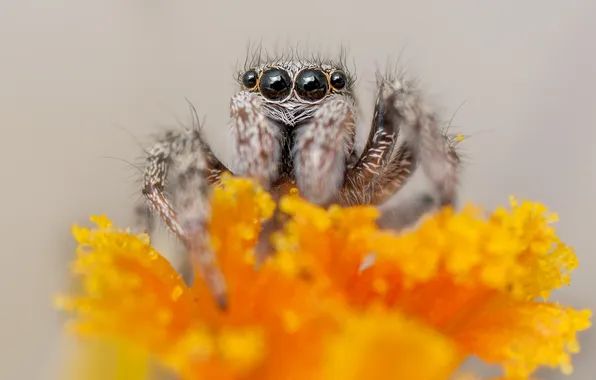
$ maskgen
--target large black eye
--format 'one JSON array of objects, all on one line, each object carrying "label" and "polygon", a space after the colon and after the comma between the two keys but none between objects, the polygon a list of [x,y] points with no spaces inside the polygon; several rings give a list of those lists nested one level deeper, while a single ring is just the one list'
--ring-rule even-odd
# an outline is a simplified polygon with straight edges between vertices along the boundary
[{"label": "large black eye", "polygon": [[260,80],[259,87],[260,93],[266,98],[270,100],[277,101],[283,100],[289,96],[291,92],[291,79],[288,73],[284,70],[276,68],[272,68],[263,72]]},{"label": "large black eye", "polygon": [[340,90],[344,88],[346,86],[347,82],[347,78],[345,74],[343,72],[339,71],[335,71],[331,76],[330,80],[331,84],[336,90]]},{"label": "large black eye", "polygon": [[250,71],[245,72],[242,77],[242,82],[245,87],[249,89],[251,89],[255,87],[257,83],[258,77],[258,76],[257,72],[253,70],[248,70]]},{"label": "large black eye", "polygon": [[322,71],[314,69],[305,69],[300,72],[296,78],[295,85],[296,94],[301,98],[308,101],[316,101],[324,98],[327,94],[329,88],[327,76]]}]

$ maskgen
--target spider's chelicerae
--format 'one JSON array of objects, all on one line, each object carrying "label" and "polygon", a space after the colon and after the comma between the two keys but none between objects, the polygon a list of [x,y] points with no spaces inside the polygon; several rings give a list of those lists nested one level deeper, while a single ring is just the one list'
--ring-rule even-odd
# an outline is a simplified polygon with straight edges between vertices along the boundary
[{"label": "spider's chelicerae", "polygon": [[[354,147],[356,124],[354,78],[342,62],[295,59],[272,59],[250,65],[238,74],[239,90],[230,100],[231,145],[234,159],[233,174],[254,178],[277,198],[295,185],[303,197],[314,203],[325,206],[335,203],[345,206],[361,204],[377,205],[381,213],[379,222],[382,227],[400,230],[415,223],[423,214],[455,201],[459,161],[453,142],[442,130],[436,114],[428,108],[411,83],[398,76],[379,76],[377,93],[371,129],[365,147],[358,153]],[[220,306],[225,307],[227,298],[225,281],[210,249],[209,236],[205,226],[210,214],[208,198],[211,186],[217,184],[222,173],[230,170],[216,157],[197,128],[189,130],[167,132],[147,154],[142,194],[169,227],[184,243],[195,268],[199,270]],[[270,252],[269,235],[278,219],[273,217],[263,228],[257,253],[261,258]],[[405,191],[404,183],[418,171],[427,179],[427,186],[417,191]],[[151,214],[140,208],[138,214],[147,231],[151,225]],[[172,196],[171,200],[165,196],[166,189]]]}]

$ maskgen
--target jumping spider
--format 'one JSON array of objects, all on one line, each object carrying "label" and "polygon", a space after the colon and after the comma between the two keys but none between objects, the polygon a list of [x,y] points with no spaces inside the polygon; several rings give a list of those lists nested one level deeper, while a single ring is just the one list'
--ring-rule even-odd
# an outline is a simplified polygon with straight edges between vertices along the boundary
[{"label": "jumping spider", "polygon": [[[415,223],[422,215],[441,206],[453,204],[456,195],[459,161],[454,145],[440,127],[437,117],[425,104],[411,83],[399,77],[379,76],[378,89],[371,128],[366,144],[360,155],[354,148],[356,121],[354,86],[355,79],[342,62],[294,59],[275,59],[253,65],[238,74],[240,89],[230,100],[231,144],[234,156],[234,175],[250,177],[256,180],[277,198],[295,185],[303,197],[324,207],[334,203],[345,206],[363,204],[377,205],[381,213],[379,222],[382,227],[400,230]],[[211,186],[217,184],[222,173],[230,170],[218,159],[205,141],[200,130],[168,131],[147,154],[142,193],[151,206],[185,245],[191,259],[222,308],[226,306],[226,284],[209,247],[209,237],[205,225],[210,215],[208,198]],[[403,190],[407,179],[411,178],[418,167],[429,183],[423,190],[409,193]],[[268,235],[273,229],[274,218],[264,226],[257,254],[262,256],[268,253]],[[137,214],[146,231],[151,230],[151,213],[140,207]],[[172,203],[165,195],[167,179]]]}]

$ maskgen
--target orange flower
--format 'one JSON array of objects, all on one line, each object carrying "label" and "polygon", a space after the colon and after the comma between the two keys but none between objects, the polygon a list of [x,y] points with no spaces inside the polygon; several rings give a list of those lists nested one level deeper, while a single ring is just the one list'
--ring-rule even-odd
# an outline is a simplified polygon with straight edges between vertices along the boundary
[{"label": "orange flower", "polygon": [[277,253],[256,270],[252,253],[263,220],[272,216],[274,204],[269,196],[249,180],[226,177],[221,188],[214,189],[210,227],[212,243],[229,287],[229,309],[225,312],[219,311],[199,277],[189,289],[168,262],[151,248],[147,236],[136,236],[113,227],[105,217],[95,217],[96,229],[74,227],[73,232],[80,245],[72,272],[83,278],[83,292],[59,299],[59,306],[76,314],[71,328],[78,334],[121,339],[133,343],[185,379],[306,379],[329,378],[355,379],[382,378],[448,379],[467,356],[475,355],[488,362],[501,364],[507,378],[525,379],[540,366],[560,367],[565,373],[571,372],[570,354],[578,351],[575,333],[589,327],[590,311],[578,311],[535,299],[569,282],[569,273],[578,264],[572,249],[560,242],[549,223],[554,219],[542,205],[526,202],[519,204],[512,200],[512,210],[499,209],[487,217],[476,207],[469,206],[459,213],[447,208],[424,220],[416,229],[400,235],[376,228],[377,209],[367,206],[324,210],[294,195],[283,198],[279,208],[291,218],[272,238]]}]

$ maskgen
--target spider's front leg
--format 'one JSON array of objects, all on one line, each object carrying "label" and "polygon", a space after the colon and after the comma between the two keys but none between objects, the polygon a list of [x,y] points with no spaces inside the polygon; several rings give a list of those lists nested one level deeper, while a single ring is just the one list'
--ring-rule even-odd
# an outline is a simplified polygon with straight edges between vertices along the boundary
[{"label": "spider's front leg", "polygon": [[[372,127],[368,142],[360,159],[347,176],[347,180],[343,190],[344,194],[361,194],[357,203],[371,203],[379,205],[381,213],[379,224],[383,227],[400,230],[415,223],[425,214],[442,206],[451,205],[455,202],[459,167],[459,158],[452,143],[440,128],[436,114],[426,106],[420,95],[407,82],[400,80],[383,80],[379,90]],[[421,174],[426,183],[424,187],[416,189],[417,184],[411,180],[415,174]]]},{"label": "spider's front leg", "polygon": [[[221,308],[226,308],[227,297],[225,281],[210,246],[210,239],[206,226],[210,216],[209,194],[211,184],[218,181],[220,174],[226,169],[211,151],[203,139],[199,130],[194,129],[189,131],[169,132],[151,149],[147,158],[144,175],[143,194],[148,200],[153,208],[162,218],[168,227],[186,245],[193,268],[199,271]],[[173,203],[165,196],[167,179],[173,196]]]},{"label": "spider's front leg", "polygon": [[352,103],[341,95],[337,95],[326,101],[313,115],[311,122],[299,128],[296,133],[294,157],[295,175],[298,187],[303,197],[314,203],[321,205],[326,205],[337,201],[339,192],[343,184],[348,160],[354,145],[356,121]]},{"label": "spider's front leg", "polygon": [[403,134],[403,145],[412,152],[417,168],[426,180],[426,186],[419,190],[405,186],[383,203],[380,207],[381,213],[380,224],[398,229],[412,225],[424,214],[445,206],[453,206],[456,200],[459,171],[459,157],[454,146],[445,133],[441,130],[438,117],[424,102],[420,94],[406,86],[400,81],[386,83],[383,93],[383,101],[385,102],[388,121],[394,125],[398,126]]}]

